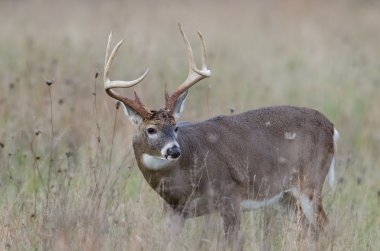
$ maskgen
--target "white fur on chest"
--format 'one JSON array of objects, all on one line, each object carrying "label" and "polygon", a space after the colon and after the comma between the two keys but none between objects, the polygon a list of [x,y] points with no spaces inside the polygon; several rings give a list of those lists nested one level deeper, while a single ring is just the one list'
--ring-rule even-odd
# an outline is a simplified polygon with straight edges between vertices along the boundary
[{"label": "white fur on chest", "polygon": [[141,160],[142,162],[148,169],[153,170],[160,170],[165,168],[168,167],[170,162],[172,162],[172,160],[170,160],[160,157],[158,157],[143,153]]}]

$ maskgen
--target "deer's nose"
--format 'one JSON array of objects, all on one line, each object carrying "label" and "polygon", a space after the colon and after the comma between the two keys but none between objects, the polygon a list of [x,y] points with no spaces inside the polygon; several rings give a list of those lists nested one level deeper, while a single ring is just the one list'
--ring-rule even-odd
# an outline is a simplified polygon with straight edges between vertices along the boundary
[{"label": "deer's nose", "polygon": [[178,146],[174,146],[172,147],[167,149],[167,156],[169,156],[174,159],[180,158],[179,157],[181,153],[180,148]]}]

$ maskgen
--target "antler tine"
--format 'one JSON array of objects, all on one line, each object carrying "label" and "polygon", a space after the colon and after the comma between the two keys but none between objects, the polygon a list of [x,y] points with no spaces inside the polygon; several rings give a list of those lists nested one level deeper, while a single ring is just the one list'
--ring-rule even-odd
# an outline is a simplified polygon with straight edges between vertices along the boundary
[{"label": "antler tine", "polygon": [[116,80],[112,81],[109,79],[109,75],[110,67],[115,57],[118,50],[124,41],[122,40],[121,39],[113,49],[109,57],[108,57],[110,45],[112,37],[112,33],[111,31],[108,41],[107,46],[105,63],[104,76],[105,87],[106,89],[115,88],[128,88],[138,84],[139,83],[145,78],[149,71],[149,68],[145,71],[143,75],[136,79],[131,81],[126,81]]},{"label": "antler tine", "polygon": [[183,39],[186,46],[187,54],[189,65],[189,72],[187,77],[185,81],[175,90],[171,96],[166,95],[166,107],[169,111],[173,112],[174,106],[177,99],[191,87],[198,82],[203,79],[211,76],[211,71],[208,69],[206,61],[207,61],[207,57],[204,40],[202,34],[198,32],[199,37],[201,41],[202,63],[202,68],[198,69],[195,62],[192,49],[189,41],[187,37],[182,28],[182,24],[179,24],[179,29]]},{"label": "antler tine", "polygon": [[[112,38],[112,31],[111,31],[108,38],[107,43],[106,52],[104,65],[106,69],[108,59],[109,57],[109,51],[110,45]],[[104,73],[104,77],[105,79],[105,75]],[[106,73],[106,72],[107,71],[103,72]]]},{"label": "antler tine", "polygon": [[211,72],[207,67],[207,52],[206,52],[204,39],[202,33],[198,31],[198,34],[201,41],[201,45],[202,59],[202,74],[207,75],[207,77],[211,76]]},{"label": "antler tine", "polygon": [[112,38],[112,32],[111,32],[108,39],[106,51],[104,73],[104,86],[107,94],[129,106],[138,112],[141,116],[146,117],[150,117],[151,113],[142,103],[138,97],[135,91],[135,99],[133,100],[122,96],[113,90],[113,88],[129,88],[134,86],[141,82],[147,75],[149,71],[149,68],[138,78],[134,80],[130,81],[115,80],[111,81],[109,77],[110,68],[113,61],[119,48],[123,44],[123,40],[119,41],[113,49],[109,56],[109,51]]}]

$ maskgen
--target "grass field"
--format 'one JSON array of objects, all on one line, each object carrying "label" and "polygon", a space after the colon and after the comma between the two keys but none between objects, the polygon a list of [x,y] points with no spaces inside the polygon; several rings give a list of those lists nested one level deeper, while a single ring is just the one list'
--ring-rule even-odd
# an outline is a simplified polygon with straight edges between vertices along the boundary
[{"label": "grass field", "polygon": [[[136,89],[149,107],[160,108],[163,104],[165,83],[171,91],[183,81],[187,73],[185,50],[176,25],[181,22],[199,56],[196,31],[201,30],[205,37],[213,76],[191,89],[182,120],[198,121],[220,114],[228,114],[232,107],[238,112],[269,105],[286,104],[315,108],[324,113],[340,132],[336,188],[331,190],[326,184],[324,201],[331,224],[326,234],[316,246],[316,250],[380,250],[380,2],[352,0],[322,1],[292,0],[278,1],[82,1],[4,0],[0,2],[0,250],[226,250],[222,222],[218,216],[189,220],[178,240],[171,241],[164,223],[161,199],[150,189],[137,168],[131,146],[134,128],[103,90],[102,71],[107,37],[112,29],[115,40],[126,39],[111,74],[118,79],[133,79],[150,66],[150,76]],[[309,243],[299,236],[298,225],[278,214],[272,228],[269,242],[273,250],[309,250]],[[244,214],[242,232],[245,237],[245,250],[260,250],[263,245],[264,210]],[[45,81],[53,81],[50,87]],[[96,71],[101,74],[95,79]]]}]

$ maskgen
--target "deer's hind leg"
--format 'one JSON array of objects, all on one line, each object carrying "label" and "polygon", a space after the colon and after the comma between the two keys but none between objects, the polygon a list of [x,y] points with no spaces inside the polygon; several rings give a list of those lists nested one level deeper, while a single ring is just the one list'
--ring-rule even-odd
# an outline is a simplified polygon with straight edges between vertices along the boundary
[{"label": "deer's hind leg", "polygon": [[[330,168],[333,164],[334,150],[334,145],[332,139],[325,142],[324,147],[316,148],[311,162],[307,164],[307,168],[304,169],[303,176],[299,177],[300,185],[292,188],[290,191],[297,201],[300,206],[303,213],[311,226],[313,226],[317,233],[323,231],[328,222],[328,219],[323,207],[322,198],[322,191],[325,180]],[[319,140],[323,141],[323,137]]]},{"label": "deer's hind leg", "polygon": [[318,240],[320,233],[323,233],[328,222],[328,219],[324,210],[322,202],[322,189],[317,189],[313,187],[306,188],[295,188],[289,189],[295,201],[294,206],[295,210],[297,211],[299,216],[301,212],[300,221],[302,225],[303,232],[307,232],[311,234],[314,240]]},{"label": "deer's hind leg", "polygon": [[292,188],[291,190],[285,192],[282,199],[281,198],[280,204],[282,207],[282,212],[288,215],[289,219],[298,226],[300,227],[301,232],[305,232],[306,233],[309,228],[310,224],[306,216],[301,207],[301,204],[299,199],[295,196],[292,194],[295,192]]}]

